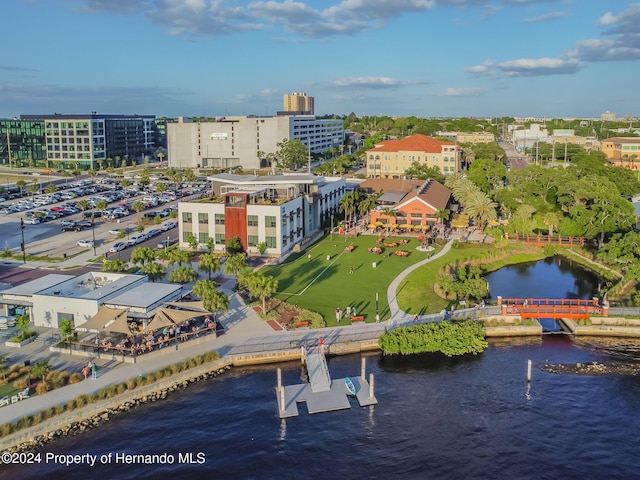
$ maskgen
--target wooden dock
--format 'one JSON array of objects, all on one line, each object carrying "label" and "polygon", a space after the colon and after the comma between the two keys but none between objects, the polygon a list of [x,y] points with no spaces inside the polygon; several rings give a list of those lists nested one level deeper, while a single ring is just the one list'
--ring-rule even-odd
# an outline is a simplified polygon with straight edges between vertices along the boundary
[{"label": "wooden dock", "polygon": [[[350,394],[346,386],[345,378],[331,379],[322,346],[311,349],[302,353],[304,362],[306,361],[310,379],[309,383],[286,386],[281,385],[281,372],[278,368],[278,385],[276,389],[278,408],[280,418],[287,418],[299,415],[298,403],[302,402],[306,403],[309,414],[333,411],[352,408],[349,399]],[[356,398],[360,406],[374,405],[378,403],[373,393],[373,375],[370,375],[370,383],[365,379],[365,360],[363,357],[361,375],[357,377],[350,377],[356,389]]]}]

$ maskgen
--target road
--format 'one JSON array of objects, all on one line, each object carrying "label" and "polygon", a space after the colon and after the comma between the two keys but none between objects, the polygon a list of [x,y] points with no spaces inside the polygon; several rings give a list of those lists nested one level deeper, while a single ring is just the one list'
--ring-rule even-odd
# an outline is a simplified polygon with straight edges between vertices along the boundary
[{"label": "road", "polygon": [[518,151],[513,145],[509,143],[504,141],[500,141],[499,144],[501,148],[503,148],[506,154],[508,162],[507,166],[513,169],[522,169],[526,168],[529,164],[527,160],[525,155]]}]

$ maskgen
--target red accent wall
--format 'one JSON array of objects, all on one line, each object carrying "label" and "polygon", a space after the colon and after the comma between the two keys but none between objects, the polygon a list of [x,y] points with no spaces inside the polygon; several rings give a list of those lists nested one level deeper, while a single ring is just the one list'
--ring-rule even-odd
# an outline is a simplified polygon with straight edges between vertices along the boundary
[{"label": "red accent wall", "polygon": [[239,201],[241,197],[244,201],[240,205],[230,206],[228,202],[225,202],[225,240],[238,236],[244,249],[247,250],[247,221],[246,206],[250,196],[246,194],[227,194],[227,196],[235,197]]}]

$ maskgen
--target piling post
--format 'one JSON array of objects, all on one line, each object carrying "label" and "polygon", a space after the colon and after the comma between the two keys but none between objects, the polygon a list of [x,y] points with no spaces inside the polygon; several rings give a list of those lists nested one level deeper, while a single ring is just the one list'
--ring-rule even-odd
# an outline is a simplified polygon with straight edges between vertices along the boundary
[{"label": "piling post", "polygon": [[374,397],[374,376],[372,372],[369,377],[369,397],[372,398]]},{"label": "piling post", "polygon": [[361,375],[360,375],[362,380],[365,380],[366,376],[366,358],[362,358],[361,361]]},{"label": "piling post", "polygon": [[285,410],[285,392],[284,388],[280,388],[280,409],[283,413]]},{"label": "piling post", "polygon": [[530,360],[528,360],[527,377],[527,382],[530,383],[531,381],[532,362],[531,360]]},{"label": "piling post", "polygon": [[282,391],[282,379],[281,368],[277,368],[277,390],[279,393],[281,389]]},{"label": "piling post", "polygon": [[305,358],[306,350],[304,346],[301,346],[301,363],[304,364],[305,362]]}]

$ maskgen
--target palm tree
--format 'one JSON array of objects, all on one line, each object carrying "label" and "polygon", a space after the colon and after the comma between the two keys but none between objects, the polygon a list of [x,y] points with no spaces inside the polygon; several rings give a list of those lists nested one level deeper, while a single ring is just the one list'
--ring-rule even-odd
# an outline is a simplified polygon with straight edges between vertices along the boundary
[{"label": "palm tree", "polygon": [[19,192],[22,193],[24,188],[25,188],[26,184],[27,183],[23,180],[18,180],[17,182],[16,180],[16,185],[19,189]]},{"label": "palm tree", "polygon": [[109,260],[103,259],[101,270],[105,272],[124,272],[128,270],[128,265],[126,261],[119,259]]},{"label": "palm tree", "polygon": [[148,276],[152,283],[162,278],[166,273],[166,268],[162,265],[156,262],[151,262],[144,265],[141,270],[144,274]]},{"label": "palm tree", "polygon": [[391,218],[393,218],[395,223],[397,216],[397,212],[394,208],[390,207],[384,207],[381,212],[384,216],[388,217],[387,228],[387,233],[389,233],[389,231],[391,224]]},{"label": "palm tree", "polygon": [[211,274],[219,269],[220,269],[221,264],[219,256],[211,253],[206,253],[201,255],[198,266],[198,270],[207,272],[209,280],[211,278]]},{"label": "palm tree", "polygon": [[204,308],[212,312],[215,320],[217,311],[227,311],[229,304],[229,297],[225,294],[219,291],[216,283],[212,280],[199,280],[194,284],[193,291],[202,300]]},{"label": "palm tree", "polygon": [[77,202],[76,206],[81,209],[82,213],[83,218],[84,217],[84,213],[89,207],[89,201],[86,199],[82,199]]},{"label": "palm tree", "polygon": [[548,212],[544,215],[543,219],[543,223],[548,226],[549,232],[549,237],[553,236],[553,228],[559,224],[559,220],[558,215],[554,212]]},{"label": "palm tree", "polygon": [[345,219],[349,224],[349,218],[355,209],[355,197],[354,192],[348,192],[341,198],[339,204],[339,208],[340,212],[344,213]]},{"label": "palm tree", "polygon": [[252,297],[261,299],[262,303],[262,309],[263,313],[266,313],[266,299],[273,295],[277,291],[278,283],[273,277],[264,275],[261,271],[254,271],[247,279],[247,285],[249,293]]},{"label": "palm tree", "polygon": [[190,266],[179,266],[171,271],[169,274],[169,282],[179,283],[183,285],[187,283],[191,282],[197,279],[198,275],[196,271]]},{"label": "palm tree", "polygon": [[50,183],[46,186],[45,191],[47,194],[51,194],[55,193],[58,189],[58,187],[57,185],[53,183]]},{"label": "palm tree", "polygon": [[242,253],[238,254],[235,254],[228,257],[225,263],[225,274],[231,274],[236,275],[236,282],[238,279],[238,273],[243,269],[247,267],[246,258],[246,254]]},{"label": "palm tree", "polygon": [[141,222],[140,221],[140,212],[144,210],[145,208],[144,204],[141,201],[137,200],[139,201],[134,202],[131,207],[136,213],[137,211],[137,223]]},{"label": "palm tree", "polygon": [[497,219],[497,213],[496,209],[497,205],[490,197],[483,192],[479,191],[469,199],[465,209],[468,215],[474,219],[476,224],[480,230],[484,230],[485,226],[491,221]]},{"label": "palm tree", "polygon": [[48,359],[43,359],[38,361],[33,364],[31,368],[30,375],[33,375],[35,377],[40,377],[44,383],[46,375],[50,372],[51,366]]},{"label": "palm tree", "polygon": [[180,267],[184,263],[189,263],[191,258],[191,254],[187,251],[175,248],[173,249],[169,249],[166,254],[169,266],[177,263]]},{"label": "palm tree", "polygon": [[156,257],[156,253],[152,248],[148,247],[136,247],[132,252],[130,257],[130,261],[136,264],[141,263],[139,264],[144,265],[155,261]]},{"label": "palm tree", "polygon": [[0,370],[2,373],[2,377],[4,381],[5,379],[6,368],[8,361],[8,357],[4,356],[0,356]]}]

